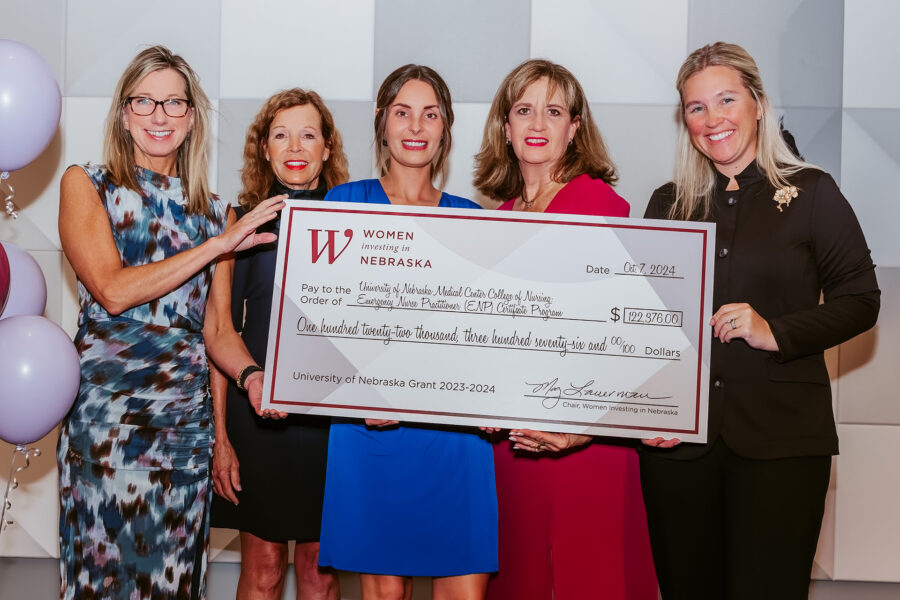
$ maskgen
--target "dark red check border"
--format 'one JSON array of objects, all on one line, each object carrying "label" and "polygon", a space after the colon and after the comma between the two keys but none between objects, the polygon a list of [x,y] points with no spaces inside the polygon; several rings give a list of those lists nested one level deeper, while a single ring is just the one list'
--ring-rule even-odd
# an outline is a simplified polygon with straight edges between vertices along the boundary
[{"label": "dark red check border", "polygon": [[[558,220],[547,220],[494,216],[498,211],[483,211],[489,214],[482,215],[476,210],[470,211],[477,214],[412,213],[399,210],[386,211],[361,207],[357,204],[352,208],[340,206],[306,207],[293,206],[285,209],[289,214],[287,220],[285,257],[282,270],[281,292],[278,299],[278,321],[274,351],[270,395],[272,405],[304,406],[342,409],[365,410],[376,412],[400,412],[406,414],[465,417],[469,418],[511,420],[509,417],[467,413],[405,409],[401,411],[382,407],[354,406],[274,399],[275,374],[277,370],[286,282],[290,253],[291,235],[296,215],[306,212],[351,214],[360,214],[374,217],[385,216],[403,216],[428,219],[449,219],[475,221],[519,222],[619,229],[652,230],[699,234],[702,238],[701,287],[699,314],[702,315],[705,302],[706,282],[708,277],[706,255],[709,242],[709,231],[705,229],[680,226],[629,225]],[[658,428],[652,430],[661,432],[698,434],[699,426],[702,383],[703,336],[704,322],[701,316],[698,334],[697,372],[694,429]],[[517,418],[518,421],[551,422],[563,424],[600,428],[607,427],[618,429],[642,430],[646,428],[636,426],[589,423],[552,419],[539,419]]]}]

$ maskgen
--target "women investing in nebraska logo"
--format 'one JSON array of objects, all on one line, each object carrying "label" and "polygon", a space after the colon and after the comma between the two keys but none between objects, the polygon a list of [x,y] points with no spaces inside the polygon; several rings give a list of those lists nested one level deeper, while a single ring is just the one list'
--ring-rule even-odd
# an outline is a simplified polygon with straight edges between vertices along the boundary
[{"label": "women investing in nebraska logo", "polygon": [[333,264],[338,257],[344,252],[352,239],[353,235],[353,230],[348,228],[343,233],[346,241],[340,251],[335,254],[335,237],[339,230],[324,230],[327,236],[327,240],[324,245],[320,247],[319,240],[319,235],[323,230],[317,229],[308,229],[311,233],[311,262],[316,263],[327,248],[328,254],[328,263]]}]

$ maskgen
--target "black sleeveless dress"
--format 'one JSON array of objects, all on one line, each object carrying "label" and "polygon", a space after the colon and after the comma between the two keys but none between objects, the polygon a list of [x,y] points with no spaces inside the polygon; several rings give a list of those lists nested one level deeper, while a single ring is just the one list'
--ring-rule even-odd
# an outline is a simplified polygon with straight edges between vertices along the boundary
[{"label": "black sleeveless dress", "polygon": [[[226,410],[226,429],[239,461],[242,491],[236,493],[240,503],[236,506],[218,495],[214,496],[211,512],[211,526],[245,531],[268,541],[279,542],[287,541],[310,542],[319,541],[330,418],[292,415],[282,421],[259,418],[252,408],[246,395],[229,382]],[[235,262],[232,292],[232,317],[235,328],[241,335],[251,355],[259,365],[265,365],[277,249],[274,243],[239,253]],[[268,196],[284,193],[298,199],[322,199],[327,191],[323,183],[315,190],[290,190],[275,182]],[[281,222],[278,218],[267,228],[277,233]],[[238,219],[244,214],[243,209],[236,207]]]}]

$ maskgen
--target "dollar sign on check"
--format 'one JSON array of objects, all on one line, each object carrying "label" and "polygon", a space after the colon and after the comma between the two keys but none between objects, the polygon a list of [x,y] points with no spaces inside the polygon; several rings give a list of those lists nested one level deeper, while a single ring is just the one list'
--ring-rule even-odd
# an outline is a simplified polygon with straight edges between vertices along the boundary
[{"label": "dollar sign on check", "polygon": [[619,309],[618,307],[613,307],[611,310],[611,321],[616,322],[620,320]]}]

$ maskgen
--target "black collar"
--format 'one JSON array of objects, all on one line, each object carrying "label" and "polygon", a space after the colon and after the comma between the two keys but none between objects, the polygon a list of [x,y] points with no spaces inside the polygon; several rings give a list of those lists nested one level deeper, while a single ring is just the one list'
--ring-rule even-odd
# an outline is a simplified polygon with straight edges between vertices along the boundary
[{"label": "black collar", "polygon": [[[756,161],[753,161],[741,172],[734,177],[738,184],[739,188],[743,188],[750,185],[766,179],[765,173],[761,170]],[[716,190],[723,191],[727,188],[730,178],[716,170]]]},{"label": "black collar", "polygon": [[323,199],[327,191],[327,189],[324,178],[320,176],[317,188],[306,190],[296,190],[289,188],[276,178],[269,189],[269,197],[281,194],[287,194],[290,199],[307,199],[312,200],[319,199]]}]

